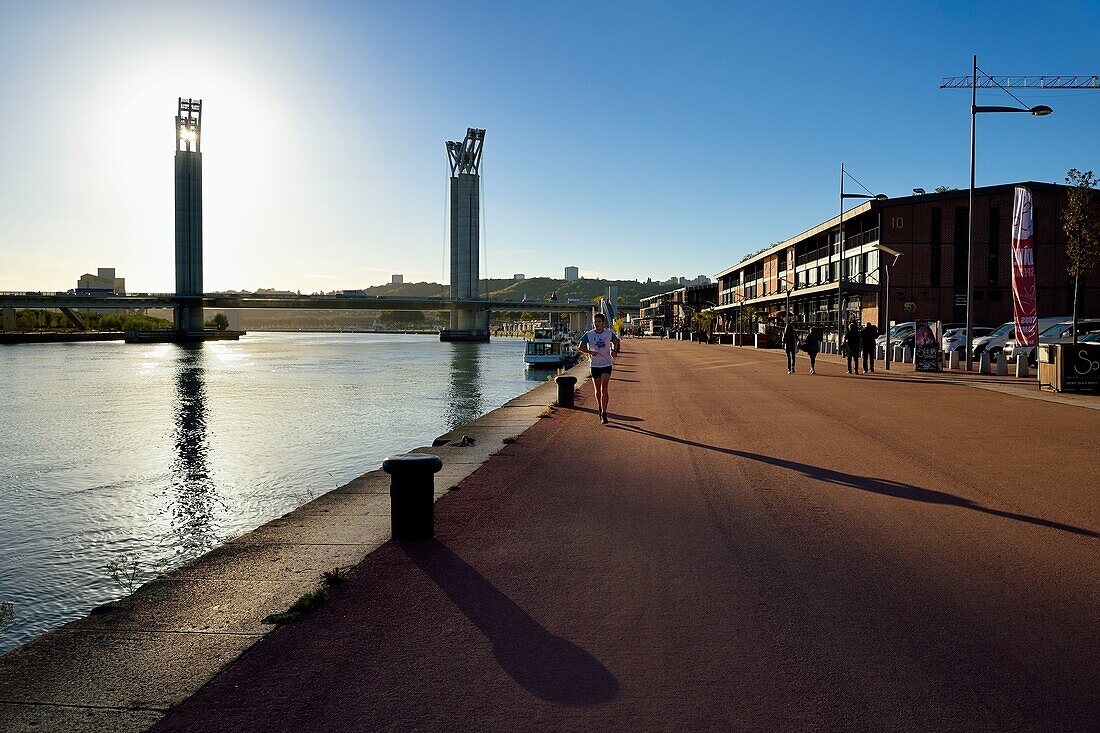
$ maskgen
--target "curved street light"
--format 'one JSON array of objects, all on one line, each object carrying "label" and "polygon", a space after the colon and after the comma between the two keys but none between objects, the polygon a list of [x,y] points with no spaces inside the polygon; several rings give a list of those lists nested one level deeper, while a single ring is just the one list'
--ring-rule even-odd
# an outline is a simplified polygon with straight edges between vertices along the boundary
[{"label": "curved street light", "polygon": [[973,62],[971,120],[970,170],[968,216],[967,269],[966,308],[966,333],[965,337],[966,351],[966,372],[971,371],[973,366],[973,327],[972,318],[973,260],[974,206],[975,171],[975,145],[976,115],[983,113],[1028,113],[1037,117],[1049,116],[1054,111],[1049,106],[1043,105],[1014,107],[1002,106],[978,106],[976,102],[978,84],[977,79],[978,70],[976,58],[974,54]]},{"label": "curved street light", "polygon": [[[888,198],[885,194],[869,194],[845,193],[844,188],[845,174],[844,165],[842,161],[840,183],[839,231],[838,240],[838,256],[839,260],[838,267],[838,320],[837,353],[839,354],[841,344],[844,338],[845,324],[845,316],[842,293],[844,278],[844,262],[845,264],[843,207],[845,199],[884,200]],[[880,239],[882,234],[880,226]]]}]

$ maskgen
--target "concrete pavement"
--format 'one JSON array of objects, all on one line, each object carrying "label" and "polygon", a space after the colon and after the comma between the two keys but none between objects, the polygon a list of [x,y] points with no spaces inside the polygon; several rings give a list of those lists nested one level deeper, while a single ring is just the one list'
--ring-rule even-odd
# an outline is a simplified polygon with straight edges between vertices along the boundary
[{"label": "concrete pavement", "polygon": [[680,731],[1087,731],[1100,730],[1100,498],[1096,477],[1100,412],[937,381],[846,376],[837,363],[820,363],[819,375],[787,375],[782,354],[679,342],[629,341],[612,380],[611,425],[598,425],[587,384],[575,410],[559,410],[485,463],[437,506],[437,541],[400,546],[389,543],[367,557],[319,610],[266,636],[157,726],[156,731],[482,731],[567,730]]}]

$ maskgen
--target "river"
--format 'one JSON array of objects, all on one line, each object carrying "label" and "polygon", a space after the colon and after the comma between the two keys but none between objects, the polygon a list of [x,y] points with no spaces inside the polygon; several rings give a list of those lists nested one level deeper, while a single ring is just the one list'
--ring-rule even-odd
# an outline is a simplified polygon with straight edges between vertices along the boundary
[{"label": "river", "polygon": [[386,456],[409,450],[520,395],[546,376],[523,369],[521,341],[504,339],[487,344],[441,344],[436,336],[357,334],[259,334],[201,345],[96,343],[0,346],[0,602],[12,602],[17,619],[0,630],[0,653],[123,594],[106,565],[125,556],[136,560],[143,579],[178,565],[380,465]]}]

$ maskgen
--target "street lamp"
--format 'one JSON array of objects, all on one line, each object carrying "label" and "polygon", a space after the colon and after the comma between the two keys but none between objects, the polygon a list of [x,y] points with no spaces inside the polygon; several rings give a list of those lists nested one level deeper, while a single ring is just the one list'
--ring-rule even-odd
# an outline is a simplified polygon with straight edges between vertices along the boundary
[{"label": "street lamp", "polygon": [[838,277],[838,330],[837,353],[839,353],[841,343],[844,337],[844,313],[842,295],[844,276],[845,253],[844,246],[844,225],[843,216],[845,199],[860,199],[883,200],[889,198],[884,194],[867,194],[845,193],[844,189],[845,175],[844,164],[842,161],[840,179],[839,233],[838,240],[838,254],[839,258]]},{"label": "street lamp", "polygon": [[[885,337],[884,346],[885,370],[890,370],[890,330],[889,309],[890,287],[890,268],[896,265],[902,253],[882,245],[881,241],[871,245],[880,252],[879,262],[881,267],[885,267],[886,274],[885,283],[885,296],[883,301],[884,311]],[[891,263],[885,265],[882,254],[892,255],[894,258]]]},{"label": "street lamp", "polygon": [[973,364],[972,337],[972,282],[974,215],[975,161],[975,145],[976,115],[982,113],[1028,113],[1037,117],[1050,115],[1053,110],[1047,105],[1038,105],[1030,107],[977,106],[976,99],[978,85],[977,78],[978,68],[975,54],[973,62],[970,149],[970,170],[969,193],[967,266],[966,313],[966,371],[971,371]]}]

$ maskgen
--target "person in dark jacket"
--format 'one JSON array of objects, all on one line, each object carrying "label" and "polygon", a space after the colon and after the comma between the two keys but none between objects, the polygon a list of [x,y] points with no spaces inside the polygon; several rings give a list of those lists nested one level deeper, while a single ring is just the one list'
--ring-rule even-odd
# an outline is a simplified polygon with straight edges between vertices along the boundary
[{"label": "person in dark jacket", "polygon": [[879,334],[877,327],[868,321],[861,331],[861,335],[864,373],[874,372],[875,361],[877,356],[876,351],[876,340]]},{"label": "person in dark jacket", "polygon": [[854,365],[855,374],[859,375],[859,359],[861,343],[860,328],[855,320],[849,323],[845,336],[845,344],[847,348],[847,362],[848,374],[852,374]]},{"label": "person in dark jacket", "polygon": [[783,331],[782,340],[784,350],[787,356],[787,362],[788,374],[795,374],[795,358],[798,346],[798,340],[792,324],[787,323]]},{"label": "person in dark jacket", "polygon": [[816,374],[815,367],[816,356],[820,350],[821,338],[821,333],[819,328],[815,326],[811,328],[809,333],[805,341],[804,348],[808,356],[810,364],[810,374]]}]

